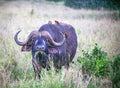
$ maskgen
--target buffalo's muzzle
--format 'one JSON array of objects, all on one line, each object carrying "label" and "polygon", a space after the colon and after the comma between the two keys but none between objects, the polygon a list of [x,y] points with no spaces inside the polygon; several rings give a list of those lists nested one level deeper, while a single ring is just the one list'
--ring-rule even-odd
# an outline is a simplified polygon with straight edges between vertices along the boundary
[{"label": "buffalo's muzzle", "polygon": [[44,51],[45,50],[45,46],[41,45],[43,46],[38,45],[40,46],[36,46],[36,50],[39,51]]}]

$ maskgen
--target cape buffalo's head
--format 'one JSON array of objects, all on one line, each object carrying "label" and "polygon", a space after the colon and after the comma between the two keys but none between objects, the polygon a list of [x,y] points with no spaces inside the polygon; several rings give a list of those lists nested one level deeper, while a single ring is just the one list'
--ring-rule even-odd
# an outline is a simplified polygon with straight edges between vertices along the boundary
[{"label": "cape buffalo's head", "polygon": [[42,32],[36,31],[32,31],[29,35],[26,41],[22,42],[18,40],[18,35],[21,31],[21,30],[17,32],[14,37],[15,40],[18,45],[22,46],[21,50],[24,51],[31,51],[31,50],[35,52],[40,51],[44,52],[48,52],[49,50],[48,46],[49,47],[50,46],[55,47],[56,46],[60,46],[64,43],[65,39],[65,37],[63,33],[61,32],[60,32],[63,37],[63,39],[59,42],[54,41],[54,40],[50,34],[49,32],[45,31],[40,31]]}]

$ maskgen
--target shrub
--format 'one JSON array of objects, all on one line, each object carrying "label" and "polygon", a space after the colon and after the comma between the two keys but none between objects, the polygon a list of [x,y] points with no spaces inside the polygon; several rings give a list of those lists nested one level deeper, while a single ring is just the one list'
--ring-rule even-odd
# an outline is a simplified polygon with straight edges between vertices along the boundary
[{"label": "shrub", "polygon": [[64,0],[46,0],[48,1],[52,1],[57,2],[62,1]]},{"label": "shrub", "polygon": [[78,62],[82,64],[82,69],[83,73],[86,73],[91,75],[92,74],[96,76],[96,77],[100,77],[109,75],[112,73],[110,72],[112,67],[111,68],[112,60],[111,62],[110,57],[109,59],[106,52],[104,52],[101,48],[100,49],[96,43],[95,46],[92,50],[91,52],[85,51],[83,49],[82,54],[82,56],[77,59]]},{"label": "shrub", "polygon": [[[118,0],[113,0],[115,1],[111,0],[65,0],[65,5],[70,7],[73,8],[82,8],[95,9],[105,8],[108,9],[116,9],[120,8],[120,4]],[[117,2],[117,3],[116,4],[116,2]]]},{"label": "shrub", "polygon": [[115,56],[114,56],[113,69],[113,77],[112,81],[113,85],[114,88],[120,88],[120,84],[119,86],[120,82],[120,54]]}]

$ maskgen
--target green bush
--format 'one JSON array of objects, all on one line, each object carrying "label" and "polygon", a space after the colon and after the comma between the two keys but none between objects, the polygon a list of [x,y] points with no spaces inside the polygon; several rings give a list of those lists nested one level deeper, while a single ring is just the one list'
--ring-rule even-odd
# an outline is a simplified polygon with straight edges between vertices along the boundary
[{"label": "green bush", "polygon": [[64,0],[46,0],[48,1],[52,1],[57,2],[62,1]]},{"label": "green bush", "polygon": [[113,77],[112,81],[113,85],[114,88],[120,88],[120,54],[115,56],[114,56],[113,69]]},{"label": "green bush", "polygon": [[65,0],[65,5],[70,7],[73,8],[82,8],[95,9],[105,8],[108,9],[116,9],[120,8],[120,2],[117,0]]},{"label": "green bush", "polygon": [[92,74],[96,76],[96,77],[100,77],[110,75],[111,71],[110,73],[112,66],[111,68],[112,62],[110,59],[110,58],[107,57],[107,53],[105,52],[100,48],[99,48],[97,44],[95,44],[95,46],[92,50],[91,52],[85,51],[83,49],[82,54],[82,56],[77,59],[78,62],[82,64],[82,69],[83,73]]}]

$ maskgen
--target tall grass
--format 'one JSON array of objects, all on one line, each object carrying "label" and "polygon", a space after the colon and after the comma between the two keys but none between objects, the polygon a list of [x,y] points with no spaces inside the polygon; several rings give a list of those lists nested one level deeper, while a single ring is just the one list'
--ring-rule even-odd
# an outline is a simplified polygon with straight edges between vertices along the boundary
[{"label": "tall grass", "polygon": [[[66,7],[61,3],[55,3],[45,2],[39,3],[24,1],[6,1],[8,2],[3,1],[0,5],[0,88],[54,88],[101,88],[99,87],[106,88],[110,88],[111,86],[110,81],[107,79],[105,77],[103,81],[102,78],[99,79],[93,76],[93,77],[90,76],[82,73],[82,64],[77,63],[76,61],[78,57],[82,55],[82,50],[87,50],[87,49],[91,50],[94,46],[95,42],[96,43],[101,46],[104,51],[108,53],[108,56],[112,56],[120,53],[120,37],[119,39],[120,31],[120,21],[115,19],[117,18],[116,17],[119,13],[119,11],[95,10],[88,10],[82,9],[76,10]],[[50,20],[52,20],[52,21],[56,20],[64,22],[69,23],[76,29],[76,31],[78,38],[78,47],[76,55],[73,62],[75,62],[73,63],[68,71],[64,69],[64,67],[63,66],[62,70],[58,73],[55,72],[53,66],[50,71],[47,71],[43,69],[41,75],[41,79],[39,80],[34,80],[34,72],[32,66],[31,57],[31,53],[26,52],[22,53],[20,47],[15,43],[13,38],[15,33],[19,30],[22,29],[22,31],[19,37],[21,41],[24,41],[32,30],[38,30],[41,25],[46,23]],[[100,82],[102,84],[97,84]]]}]

